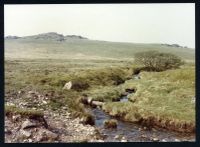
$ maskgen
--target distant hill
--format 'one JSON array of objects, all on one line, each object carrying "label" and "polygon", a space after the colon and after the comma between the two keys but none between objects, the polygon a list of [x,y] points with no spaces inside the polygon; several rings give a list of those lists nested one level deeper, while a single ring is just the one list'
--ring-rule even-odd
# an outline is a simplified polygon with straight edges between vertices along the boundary
[{"label": "distant hill", "polygon": [[44,33],[36,35],[27,36],[23,37],[13,36],[6,36],[5,39],[20,39],[18,38],[25,40],[44,40],[59,41],[64,41],[70,39],[86,39],[88,38],[76,35],[69,35],[65,36],[61,34],[59,34],[55,32],[47,32],[49,33]]},{"label": "distant hill", "polygon": [[76,35],[68,35],[64,36],[64,35],[53,32],[48,32],[50,33],[46,33],[35,35],[22,37],[14,36],[9,36],[5,37],[5,58],[28,58],[32,59],[39,58],[65,59],[114,59],[118,60],[127,59],[133,59],[135,53],[143,51],[151,50],[155,50],[163,52],[169,52],[177,55],[181,57],[186,60],[195,60],[195,50],[190,48],[185,47],[175,44],[171,45],[167,44],[155,44],[133,43],[111,42],[105,41],[91,40],[85,37]]}]

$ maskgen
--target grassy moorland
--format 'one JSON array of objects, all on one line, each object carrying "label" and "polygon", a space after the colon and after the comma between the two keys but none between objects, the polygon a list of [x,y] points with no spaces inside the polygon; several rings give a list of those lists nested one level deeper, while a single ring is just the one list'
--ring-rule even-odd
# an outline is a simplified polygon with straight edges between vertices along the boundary
[{"label": "grassy moorland", "polygon": [[[187,60],[194,60],[195,55],[194,53],[194,49],[181,47],[169,46],[162,44],[155,44],[133,43],[110,42],[104,41],[92,40],[88,39],[70,38],[69,37],[62,41],[58,41],[57,38],[59,38],[59,34],[47,33],[46,36],[39,35],[35,36],[24,37],[16,39],[5,39],[5,46],[6,50],[5,55],[7,58],[11,58],[40,59],[85,59],[83,60],[92,59],[98,59],[102,60],[107,59],[129,60],[133,59],[134,54],[138,52],[153,50],[164,52],[172,53],[181,57]],[[46,39],[50,37],[52,39]]]},{"label": "grassy moorland", "polygon": [[[191,103],[191,99],[195,96],[195,77],[194,54],[194,50],[185,48],[170,47],[158,44],[140,44],[122,43],[106,42],[102,41],[80,40],[74,39],[61,42],[44,40],[35,40],[31,37],[23,39],[5,40],[5,100],[12,98],[17,100],[19,91],[22,91],[21,97],[26,100],[26,93],[29,91],[36,91],[49,96],[48,105],[42,106],[45,110],[47,106],[54,111],[63,106],[67,105],[74,116],[91,116],[84,110],[84,105],[80,103],[80,99],[83,95],[87,95],[96,100],[105,102],[103,109],[111,115],[116,116],[128,121],[140,123],[149,126],[156,126],[178,131],[183,132],[194,132],[195,122],[195,104]],[[134,71],[141,65],[134,65],[133,55],[138,52],[152,49],[173,53],[179,56],[184,60],[188,62],[179,69],[168,70],[161,72],[153,72],[141,71],[141,80],[132,79]],[[123,103],[118,101],[120,96],[124,93],[127,88],[136,90],[136,93],[129,95],[129,102]],[[79,88],[68,90],[62,90],[65,83],[70,81],[79,85]],[[6,110],[10,111],[14,109],[8,107]],[[33,103],[33,107],[40,108],[42,107],[35,106]]]},{"label": "grassy moorland", "polygon": [[136,93],[129,96],[130,101],[129,103],[111,102],[105,104],[103,109],[109,113],[114,116],[119,116],[126,120],[136,122],[142,121],[148,125],[157,125],[161,127],[167,128],[172,130],[185,131],[187,127],[190,128],[186,131],[191,131],[195,126],[195,104],[191,102],[192,99],[195,95],[195,78],[194,67],[182,67],[181,69],[171,70],[156,73],[152,72],[142,72],[141,74],[142,80],[131,80],[127,81],[124,85],[124,89],[129,88],[136,88]]}]

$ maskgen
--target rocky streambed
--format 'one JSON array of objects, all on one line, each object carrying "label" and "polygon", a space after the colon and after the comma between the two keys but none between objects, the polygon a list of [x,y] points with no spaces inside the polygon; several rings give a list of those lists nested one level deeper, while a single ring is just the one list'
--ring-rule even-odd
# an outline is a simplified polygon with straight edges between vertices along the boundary
[{"label": "rocky streambed", "polygon": [[[5,105],[11,107],[20,108],[20,114],[15,111],[5,114],[5,123],[4,127],[5,139],[5,143],[44,143],[46,142],[51,143],[58,142],[56,143],[77,142],[103,142],[102,138],[95,126],[87,125],[83,124],[81,119],[77,117],[77,118],[72,117],[71,113],[68,110],[67,105],[55,111],[48,108],[48,96],[43,95],[35,91],[29,91],[27,94],[27,103],[22,96],[16,99],[12,98],[6,100]],[[30,111],[40,110],[44,113],[39,119],[38,115],[37,117],[24,116],[24,112],[26,114],[28,109]],[[43,107],[46,105],[45,110]],[[26,111],[23,112],[23,110],[27,110]]]}]

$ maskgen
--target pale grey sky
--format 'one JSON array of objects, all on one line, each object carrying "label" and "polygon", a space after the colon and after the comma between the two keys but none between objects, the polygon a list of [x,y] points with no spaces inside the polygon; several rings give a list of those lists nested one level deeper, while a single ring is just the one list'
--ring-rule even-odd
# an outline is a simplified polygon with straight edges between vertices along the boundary
[{"label": "pale grey sky", "polygon": [[91,39],[121,42],[148,43],[177,43],[181,45],[195,48],[195,3],[183,3],[173,4],[72,4],[40,5],[4,5],[4,15],[5,36],[10,35],[25,36],[39,34],[39,33],[54,32],[60,33],[64,35],[81,35]]}]

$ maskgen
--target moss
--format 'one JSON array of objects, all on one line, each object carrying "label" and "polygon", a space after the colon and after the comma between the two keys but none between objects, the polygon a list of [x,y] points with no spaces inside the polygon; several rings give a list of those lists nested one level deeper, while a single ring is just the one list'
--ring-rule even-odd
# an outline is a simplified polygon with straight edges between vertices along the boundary
[{"label": "moss", "polygon": [[107,128],[117,128],[117,120],[113,119],[109,119],[111,120],[105,120],[104,123],[104,127]]}]

